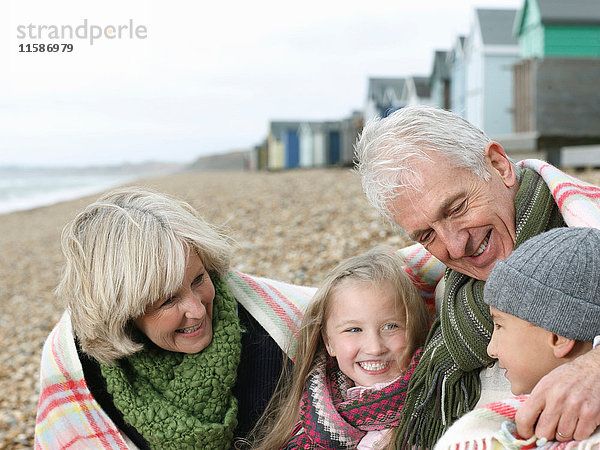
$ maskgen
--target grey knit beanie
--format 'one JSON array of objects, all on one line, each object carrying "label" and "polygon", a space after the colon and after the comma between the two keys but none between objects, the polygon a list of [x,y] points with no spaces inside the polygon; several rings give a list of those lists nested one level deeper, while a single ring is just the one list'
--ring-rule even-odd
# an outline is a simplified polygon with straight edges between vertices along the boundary
[{"label": "grey knit beanie", "polygon": [[568,338],[590,342],[600,333],[600,230],[589,228],[556,228],[529,239],[514,251],[506,260],[497,262],[486,281],[484,289],[484,299],[487,304],[561,336]]}]

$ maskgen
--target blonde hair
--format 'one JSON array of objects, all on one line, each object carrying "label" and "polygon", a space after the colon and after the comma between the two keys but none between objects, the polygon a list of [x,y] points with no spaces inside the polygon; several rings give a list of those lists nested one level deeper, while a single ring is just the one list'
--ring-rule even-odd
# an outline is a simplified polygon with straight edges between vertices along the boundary
[{"label": "blonde hair", "polygon": [[170,296],[182,283],[189,251],[196,251],[207,270],[221,276],[228,270],[230,259],[230,246],[225,237],[201,218],[189,204],[152,191],[129,187],[109,192],[87,207],[65,226],[62,235],[62,250],[65,257],[63,275],[55,294],[66,300],[74,331],[83,351],[99,361],[108,364],[139,351],[143,346],[133,339],[133,320],[143,314],[148,306],[161,298]]},{"label": "blonde hair", "polygon": [[388,246],[378,246],[364,253],[343,261],[328,274],[312,299],[305,313],[297,339],[297,350],[295,363],[291,369],[283,373],[276,392],[256,426],[252,434],[253,446],[262,450],[278,450],[290,437],[291,432],[299,420],[299,403],[316,356],[320,352],[325,351],[325,343],[322,336],[330,309],[331,299],[343,281],[350,280],[374,284],[389,282],[396,294],[395,300],[405,313],[406,325],[406,349],[400,360],[406,365],[418,347],[423,345],[429,328],[429,317],[425,304],[413,282],[403,268],[403,260]]}]

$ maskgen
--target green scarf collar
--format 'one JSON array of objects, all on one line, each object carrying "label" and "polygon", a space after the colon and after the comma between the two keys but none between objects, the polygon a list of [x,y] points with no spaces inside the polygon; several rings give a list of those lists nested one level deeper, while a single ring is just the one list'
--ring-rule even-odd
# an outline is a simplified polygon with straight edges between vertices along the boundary
[{"label": "green scarf collar", "polygon": [[[445,275],[446,286],[440,314],[431,328],[421,360],[410,382],[408,394],[403,408],[401,424],[396,437],[396,448],[431,448],[452,422],[474,407],[480,396],[479,370],[493,361],[486,351],[493,329],[489,308],[483,301],[484,281],[474,279],[448,268]],[[538,174],[528,169],[523,169],[519,189],[515,199],[516,235],[515,248],[531,237],[553,228],[566,226],[546,184]]]},{"label": "green scarf collar", "polygon": [[241,351],[241,329],[237,315],[237,302],[224,281],[215,276],[211,276],[215,289],[213,312],[213,337],[211,343],[199,353],[189,354],[166,351],[147,341],[143,350],[119,361],[115,366],[101,365],[102,374],[106,381],[108,393],[112,394],[115,406],[123,413],[125,421],[133,426],[148,442],[152,448],[189,448],[218,449],[229,448],[233,440],[234,430],[237,425],[238,403],[232,392],[236,380]]}]

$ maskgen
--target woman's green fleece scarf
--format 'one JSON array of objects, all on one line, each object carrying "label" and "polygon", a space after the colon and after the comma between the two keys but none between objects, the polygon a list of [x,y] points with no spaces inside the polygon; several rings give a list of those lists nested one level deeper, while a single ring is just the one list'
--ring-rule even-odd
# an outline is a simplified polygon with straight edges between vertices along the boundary
[{"label": "woman's green fleece scarf", "polygon": [[224,281],[215,276],[210,276],[216,289],[213,307],[213,337],[211,343],[199,353],[189,354],[166,351],[147,341],[143,350],[119,361],[115,366],[101,365],[102,376],[106,379],[108,392],[112,394],[115,406],[123,413],[125,421],[133,426],[148,442],[152,448],[178,448],[224,449],[231,447],[237,421],[238,403],[232,392],[236,380],[241,351],[241,329],[236,310],[237,303]]},{"label": "woman's green fleece scarf", "polygon": [[[430,331],[421,360],[411,379],[402,413],[401,423],[396,438],[396,448],[431,448],[447,428],[457,419],[474,407],[480,396],[479,370],[492,362],[486,351],[493,329],[489,308],[483,301],[484,281],[476,280],[448,268],[445,275],[446,287],[440,313]],[[553,228],[566,226],[546,184],[538,174],[531,170],[524,168],[515,202],[516,212],[516,239],[515,248],[531,237]]]}]

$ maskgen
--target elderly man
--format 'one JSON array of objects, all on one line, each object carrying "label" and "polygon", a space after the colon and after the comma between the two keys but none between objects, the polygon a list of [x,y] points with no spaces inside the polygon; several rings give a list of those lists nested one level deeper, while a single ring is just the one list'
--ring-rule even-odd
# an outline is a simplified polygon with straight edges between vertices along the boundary
[{"label": "elderly man", "polygon": [[[366,195],[372,204],[447,267],[440,314],[431,331],[420,364],[411,381],[396,442],[400,446],[430,448],[453,421],[472,408],[489,389],[489,379],[496,380],[491,370],[480,370],[494,362],[485,354],[492,330],[492,322],[482,296],[485,281],[496,262],[505,258],[524,241],[551,228],[570,226],[600,227],[600,189],[571,178],[549,165],[535,160],[514,164],[506,155],[501,145],[465,120],[449,112],[430,107],[415,106],[401,109],[386,118],[370,121],[365,127],[356,147],[358,168]],[[538,384],[516,418],[519,433],[526,438],[532,435],[560,440],[587,438],[600,422],[600,350],[596,349],[551,373]],[[570,190],[558,192],[552,177],[566,180]]]}]

